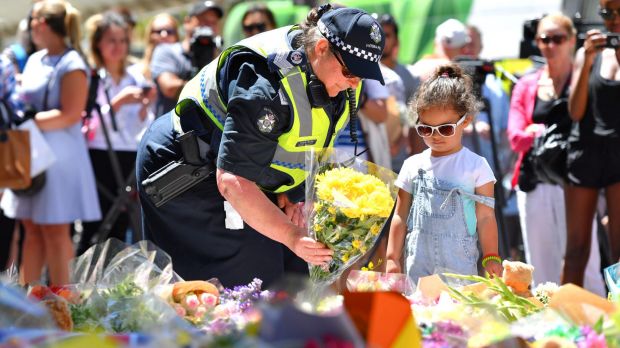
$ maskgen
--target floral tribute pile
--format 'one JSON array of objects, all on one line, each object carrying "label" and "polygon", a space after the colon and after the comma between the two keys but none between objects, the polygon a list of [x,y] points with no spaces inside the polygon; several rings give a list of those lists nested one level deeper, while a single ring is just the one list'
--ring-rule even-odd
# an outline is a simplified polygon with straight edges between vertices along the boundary
[{"label": "floral tribute pile", "polygon": [[[52,288],[41,286],[30,287],[27,298],[22,290],[4,283],[0,284],[0,345],[4,347],[67,346],[150,347],[154,346],[187,347],[363,347],[363,341],[350,323],[342,304],[348,295],[324,295],[316,306],[306,302],[290,305],[295,298],[303,298],[302,294],[315,293],[311,284],[299,292],[265,291],[259,278],[244,286],[226,289],[215,280],[186,282],[167,272],[161,254],[145,243],[118,251],[109,244],[95,253],[97,262],[86,268],[78,266],[83,273],[87,268],[91,274],[74,274],[79,278],[90,278],[96,282]],[[614,303],[572,285],[543,284],[531,290],[522,286],[531,276],[533,269],[523,264],[505,261],[503,278],[490,279],[473,275],[446,274],[422,278],[415,292],[410,285],[403,286],[403,275],[390,275],[376,271],[362,270],[352,272],[348,282],[350,291],[392,291],[403,292],[411,305],[411,312],[422,338],[421,342],[406,342],[412,347],[566,347],[587,348],[620,347],[620,313]],[[331,330],[339,326],[347,333],[346,338]],[[279,343],[268,339],[287,335],[287,341]],[[379,318],[379,324],[389,325],[390,318]],[[265,335],[265,327],[273,329]]]}]

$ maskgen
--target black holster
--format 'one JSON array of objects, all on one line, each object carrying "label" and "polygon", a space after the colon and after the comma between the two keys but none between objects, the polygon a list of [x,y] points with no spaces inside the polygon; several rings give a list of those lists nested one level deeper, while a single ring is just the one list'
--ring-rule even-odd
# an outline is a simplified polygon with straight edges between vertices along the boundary
[{"label": "black holster", "polygon": [[150,175],[142,183],[145,192],[151,201],[156,207],[160,207],[172,199],[183,193],[202,181],[215,171],[215,167],[212,161],[206,159],[201,156],[201,152],[207,154],[210,146],[204,142],[196,135],[195,131],[190,131],[179,137],[178,141],[182,149],[183,157],[181,160],[171,162]]}]

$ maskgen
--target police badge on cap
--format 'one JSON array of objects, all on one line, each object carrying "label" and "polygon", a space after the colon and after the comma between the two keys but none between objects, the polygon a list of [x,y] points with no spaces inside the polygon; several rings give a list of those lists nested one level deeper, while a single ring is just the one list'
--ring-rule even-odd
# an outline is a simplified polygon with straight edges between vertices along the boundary
[{"label": "police badge on cap", "polygon": [[382,28],[372,16],[362,10],[354,8],[341,8],[329,11],[322,15],[317,24],[317,27],[321,33],[330,43],[334,47],[338,50],[347,68],[355,75],[362,78],[374,79],[384,84],[383,77],[379,65],[385,42],[385,37]]}]

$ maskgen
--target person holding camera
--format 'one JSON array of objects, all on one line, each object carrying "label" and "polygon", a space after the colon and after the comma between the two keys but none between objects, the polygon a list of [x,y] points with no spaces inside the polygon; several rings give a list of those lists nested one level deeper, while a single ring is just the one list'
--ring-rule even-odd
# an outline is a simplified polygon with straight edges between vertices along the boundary
[{"label": "person holding camera", "polygon": [[[508,127],[508,134],[511,146],[519,155],[513,177],[513,184],[517,184],[517,201],[525,250],[526,261],[535,267],[534,283],[559,282],[563,263],[571,263],[571,255],[565,253],[567,243],[566,230],[566,211],[564,201],[564,192],[562,184],[541,181],[541,176],[534,169],[531,152],[534,141],[547,128],[554,126],[562,133],[567,134],[570,128],[571,122],[568,112],[568,92],[571,79],[573,54],[576,41],[576,32],[571,19],[560,13],[545,16],[539,21],[536,37],[537,46],[546,60],[546,64],[536,71],[521,78],[514,87],[512,95]],[[589,245],[579,245],[590,257],[588,272],[585,287],[597,293],[605,293],[599,269],[601,259],[597,248],[593,248],[591,253]],[[588,223],[591,227],[593,220],[591,215]],[[572,214],[584,215],[576,211]]]},{"label": "person holding camera", "polygon": [[69,282],[69,262],[73,257],[74,251],[70,233],[70,225],[74,220],[93,221],[101,218],[94,177],[84,137],[81,131],[81,117],[86,105],[88,86],[88,69],[79,51],[80,29],[79,12],[65,0],[43,0],[34,4],[29,18],[33,42],[42,49],[31,56],[26,64],[18,91],[20,100],[30,112],[57,160],[45,172],[45,182],[39,191],[28,196],[18,195],[12,191],[7,191],[2,198],[1,206],[6,215],[20,220],[25,228],[20,269],[20,282],[27,284],[40,281],[43,268],[47,264],[50,284],[63,286]]},{"label": "person holding camera", "polygon": [[[111,159],[108,150],[108,144],[100,122],[104,119],[111,147],[118,159],[123,180],[135,169],[136,151],[141,136],[154,117],[149,104],[155,97],[155,91],[141,73],[138,65],[128,66],[129,44],[129,36],[128,25],[118,13],[109,11],[103,14],[97,14],[87,20],[86,27],[88,31],[89,47],[88,57],[92,67],[98,72],[98,77],[90,82],[98,85],[90,90],[97,94],[90,97],[96,104],[102,115],[93,114],[89,115],[87,136],[90,156],[97,182],[109,192],[115,193],[120,191],[112,171]],[[101,222],[83,223],[83,230],[77,251],[78,255],[84,252],[96,241],[92,240],[100,228]],[[126,212],[121,213],[107,235],[124,241],[129,222],[129,217]],[[107,214],[114,202],[99,191],[99,202],[103,216]]]},{"label": "person holding camera", "polygon": [[562,283],[573,283],[579,285],[584,282],[584,268],[588,272],[586,268],[587,252],[589,250],[592,225],[600,190],[604,188],[608,212],[608,225],[612,262],[616,262],[620,257],[620,120],[618,113],[620,106],[620,0],[599,0],[599,14],[603,19],[605,27],[609,32],[605,34],[596,29],[588,31],[583,46],[577,53],[569,103],[569,109],[573,124],[568,141],[568,184],[566,188],[566,201],[568,237]]},{"label": "person holding camera", "polygon": [[157,98],[154,113],[159,116],[171,110],[175,107],[179,94],[186,83],[194,76],[196,72],[213,59],[217,53],[217,49],[221,46],[221,39],[219,35],[219,22],[223,16],[223,9],[211,1],[201,1],[193,6],[183,23],[185,36],[181,42],[158,45],[153,52],[150,68],[152,76],[157,88]]},{"label": "person holding camera", "polygon": [[[206,279],[217,276],[225,286],[244,284],[258,276],[267,287],[288,271],[308,273],[308,262],[320,266],[331,260],[332,251],[308,236],[303,211],[304,184],[306,176],[305,152],[332,147],[335,138],[357,111],[362,77],[383,82],[379,63],[384,44],[384,36],[380,25],[367,13],[355,8],[331,9],[329,4],[312,10],[301,25],[289,26],[255,35],[228,48],[185,86],[175,110],[156,119],[144,136],[138,150],[137,177],[143,216],[143,226],[146,237],[171,255],[177,273],[185,279]],[[155,178],[174,161],[192,162],[181,148],[196,134],[200,156],[211,172],[204,180],[159,207],[155,203],[159,187]]]}]

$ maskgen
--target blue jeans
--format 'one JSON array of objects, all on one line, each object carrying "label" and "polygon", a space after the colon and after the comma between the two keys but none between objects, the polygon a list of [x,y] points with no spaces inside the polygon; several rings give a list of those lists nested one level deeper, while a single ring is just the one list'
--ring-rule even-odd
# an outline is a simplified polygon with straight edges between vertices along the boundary
[{"label": "blue jeans", "polygon": [[479,255],[477,244],[478,238],[476,232],[472,235],[468,233],[463,204],[461,196],[494,207],[494,199],[489,197],[469,193],[446,182],[427,175],[425,171],[420,169],[413,187],[412,203],[407,223],[407,233],[405,241],[405,265],[407,273],[414,283],[421,277],[444,271],[468,275],[477,274],[477,262]]}]

